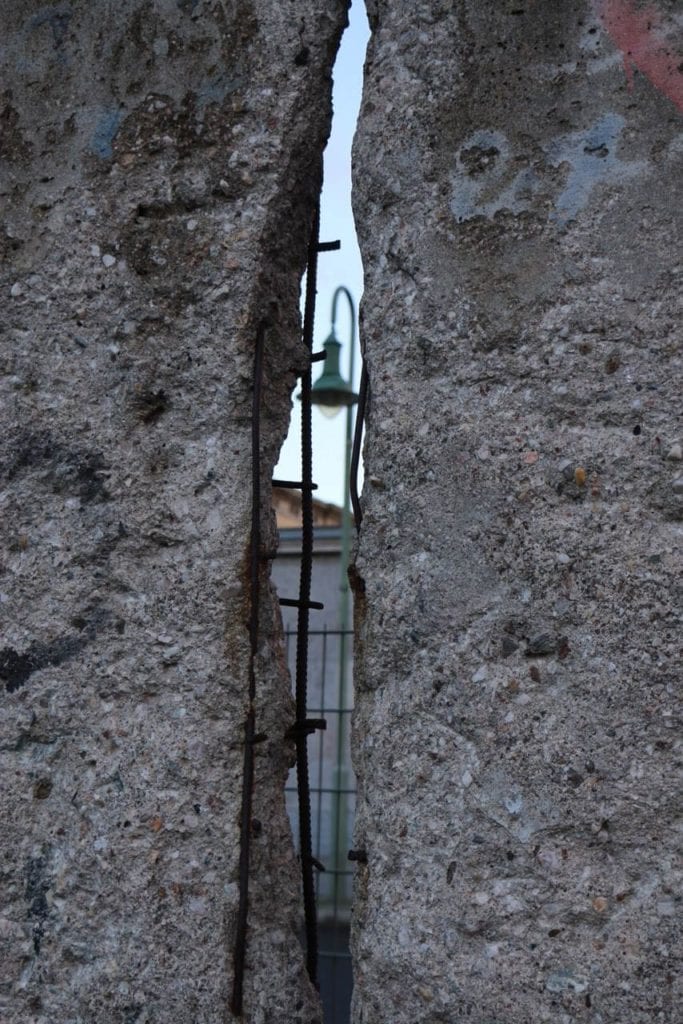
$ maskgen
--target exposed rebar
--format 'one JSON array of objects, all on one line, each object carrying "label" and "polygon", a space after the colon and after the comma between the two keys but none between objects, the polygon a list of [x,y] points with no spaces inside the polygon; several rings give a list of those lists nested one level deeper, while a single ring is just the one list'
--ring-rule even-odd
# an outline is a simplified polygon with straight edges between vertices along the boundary
[{"label": "exposed rebar", "polygon": [[[305,926],[307,971],[312,982],[317,988],[318,958],[317,922],[311,834],[311,820],[307,733],[303,727],[307,716],[308,654],[308,640],[313,544],[312,451],[311,393],[312,377],[310,364],[301,379],[301,470],[302,543],[298,607],[295,692],[297,732],[296,741],[297,788],[298,792],[300,848]],[[319,251],[319,233],[320,211],[317,205],[314,215],[308,253],[303,331],[303,341],[308,353],[312,354],[317,275],[317,255]]]},{"label": "exposed rebar", "polygon": [[358,474],[365,416],[369,385],[368,375],[365,361],[363,361],[362,368],[356,417],[350,473],[350,492],[356,530],[359,530],[362,522],[362,510],[358,490]]}]

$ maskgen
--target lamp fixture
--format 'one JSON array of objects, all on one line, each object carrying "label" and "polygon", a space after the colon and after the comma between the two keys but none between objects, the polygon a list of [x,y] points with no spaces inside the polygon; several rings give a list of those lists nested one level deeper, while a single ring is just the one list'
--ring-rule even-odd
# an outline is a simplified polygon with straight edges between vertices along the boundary
[{"label": "lamp fixture", "polygon": [[324,365],[321,375],[311,388],[311,401],[327,418],[332,418],[344,407],[349,408],[358,402],[358,395],[353,391],[352,384],[341,375],[340,364],[341,343],[337,339],[335,330],[337,301],[340,294],[345,294],[350,306],[351,326],[350,377],[353,372],[353,353],[355,342],[355,308],[350,293],[343,286],[336,289],[332,302],[330,333],[322,346],[325,354]]}]

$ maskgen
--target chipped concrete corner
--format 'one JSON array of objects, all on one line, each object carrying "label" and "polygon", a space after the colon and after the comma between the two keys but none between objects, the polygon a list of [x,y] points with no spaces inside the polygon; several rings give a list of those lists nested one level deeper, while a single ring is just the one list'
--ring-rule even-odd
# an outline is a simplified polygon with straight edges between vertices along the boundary
[{"label": "chipped concrete corner", "polygon": [[676,682],[680,683],[680,606],[682,475],[680,234],[683,83],[679,4],[573,0],[555,4],[469,0],[375,0],[362,113],[355,148],[355,208],[366,274],[362,327],[372,393],[366,443],[365,512],[354,573],[360,581],[354,759],[360,786],[356,844],[368,857],[358,868],[354,933],[355,1024],[571,1024],[674,1024],[680,1013],[680,876],[676,872]]},{"label": "chipped concrete corner", "polygon": [[[330,73],[346,14],[346,2],[298,1],[295,15],[278,0],[129,0],[113,5],[74,0],[41,7],[28,2],[2,4],[2,301],[0,466],[3,552],[0,582],[2,711],[0,750],[3,790],[0,1016],[6,1023],[217,1024],[229,1018],[249,643],[246,627],[250,498],[250,420],[252,364],[257,324],[268,316],[262,465],[264,492],[289,419],[290,393],[305,356],[299,341],[298,293],[330,117]],[[264,597],[259,656],[259,727],[270,739],[259,747],[254,813],[262,827],[254,836],[244,1020],[255,1022],[319,1022],[319,1003],[306,978],[299,944],[299,881],[282,792],[293,749],[283,735],[294,714],[279,645],[278,607]],[[264,533],[273,542],[270,513],[263,509]]]}]

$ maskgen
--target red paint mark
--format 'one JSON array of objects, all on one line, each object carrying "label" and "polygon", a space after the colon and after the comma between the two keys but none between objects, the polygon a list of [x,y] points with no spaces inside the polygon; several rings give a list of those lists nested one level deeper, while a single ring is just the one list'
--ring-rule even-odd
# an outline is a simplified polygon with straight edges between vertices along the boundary
[{"label": "red paint mark", "polygon": [[683,55],[675,52],[667,41],[663,16],[655,6],[637,7],[633,0],[594,0],[598,15],[614,43],[622,51],[629,89],[633,89],[633,73],[635,68],[648,77],[651,83],[683,112]]}]

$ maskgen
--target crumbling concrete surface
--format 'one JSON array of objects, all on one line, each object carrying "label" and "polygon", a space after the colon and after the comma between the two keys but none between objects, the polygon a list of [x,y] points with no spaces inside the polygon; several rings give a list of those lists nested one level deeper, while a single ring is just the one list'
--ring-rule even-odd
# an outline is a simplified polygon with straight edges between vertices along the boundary
[{"label": "crumbling concrete surface", "polygon": [[[0,499],[2,542],[0,676],[2,687],[0,750],[3,798],[0,934],[0,1017],[4,1024],[214,1024],[229,1020],[249,645],[247,632],[252,363],[258,323],[268,319],[264,390],[262,474],[264,494],[289,419],[289,394],[305,357],[299,341],[298,294],[330,115],[330,70],[346,14],[346,1],[216,0],[129,0],[112,5],[79,0],[49,5],[2,0],[0,245],[2,249],[0,364]],[[282,793],[293,746],[283,736],[294,715],[278,640],[279,618],[264,572],[256,723],[269,739],[258,747],[244,1020],[275,1024],[319,1020],[318,1001],[306,978],[298,941],[299,883]],[[263,513],[264,547],[273,546],[268,510]]]},{"label": "crumbling concrete surface", "polygon": [[570,1024],[671,1024],[680,1018],[680,914],[675,832],[680,781],[675,684],[680,684],[681,460],[681,178],[683,85],[680,7],[673,1],[532,3],[473,0],[376,0],[355,163],[355,207],[366,271],[363,330],[372,391],[366,447],[365,513],[356,565],[360,668],[355,721],[355,762],[361,786],[356,846],[367,851],[367,865],[359,864],[354,935],[356,1024]]}]

